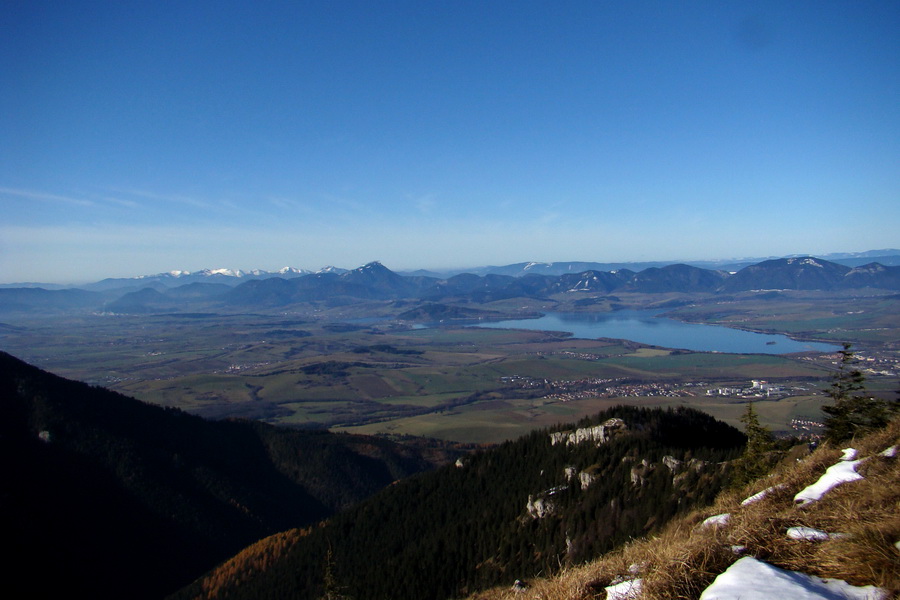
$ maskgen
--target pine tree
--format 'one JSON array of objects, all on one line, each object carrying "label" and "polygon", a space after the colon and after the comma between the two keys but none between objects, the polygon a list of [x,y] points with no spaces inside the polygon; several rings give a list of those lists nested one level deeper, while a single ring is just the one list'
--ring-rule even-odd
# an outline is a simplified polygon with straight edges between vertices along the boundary
[{"label": "pine tree", "polygon": [[350,600],[350,597],[344,594],[343,586],[340,585],[334,573],[334,560],[331,546],[329,545],[326,556],[325,562],[324,585],[324,593],[319,600]]},{"label": "pine tree", "polygon": [[897,410],[897,403],[874,397],[865,393],[865,376],[856,366],[858,361],[849,343],[845,343],[839,352],[841,358],[839,367],[827,392],[834,404],[823,406],[822,410],[826,413],[825,424],[825,438],[831,442],[838,443],[851,439],[857,435],[885,426]]},{"label": "pine tree", "polygon": [[753,402],[748,402],[745,414],[741,416],[740,421],[744,424],[747,441],[743,454],[734,464],[735,469],[732,476],[732,485],[737,486],[742,486],[763,476],[768,473],[772,465],[772,457],[773,443],[771,431],[759,422],[757,414],[754,409]]}]

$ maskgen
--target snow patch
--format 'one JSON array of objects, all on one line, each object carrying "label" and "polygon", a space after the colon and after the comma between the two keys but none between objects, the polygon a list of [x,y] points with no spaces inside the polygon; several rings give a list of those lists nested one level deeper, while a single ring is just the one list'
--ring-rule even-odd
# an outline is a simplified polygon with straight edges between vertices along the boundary
[{"label": "snow patch", "polygon": [[803,506],[821,499],[823,495],[838,485],[857,480],[862,479],[862,476],[857,473],[855,469],[864,460],[846,460],[842,458],[839,462],[828,468],[818,481],[799,492],[794,498],[794,502]]},{"label": "snow patch", "polygon": [[792,527],[787,529],[787,537],[791,539],[809,541],[826,541],[832,539],[837,539],[846,538],[848,534],[838,533],[831,534],[821,530],[809,527],[797,526],[799,527]]},{"label": "snow patch", "polygon": [[742,507],[758,501],[765,497],[768,494],[778,489],[784,488],[786,486],[784,484],[780,484],[765,489],[743,500],[741,503]]},{"label": "snow patch", "polygon": [[700,526],[701,528],[712,527],[716,527],[725,526],[729,522],[730,518],[730,513],[722,513],[724,514],[715,515],[708,518],[703,521]]},{"label": "snow patch", "polygon": [[283,275],[288,274],[294,274],[299,275],[308,274],[311,272],[304,269],[302,269],[295,267],[291,267],[287,266],[278,270],[278,273]]},{"label": "snow patch", "polygon": [[812,258],[802,258],[804,259],[796,258],[787,258],[787,264],[793,264],[798,263],[802,265],[808,265],[821,268],[824,268],[824,266]]},{"label": "snow patch", "polygon": [[551,263],[550,263],[528,262],[523,268],[523,270],[527,271],[537,266],[542,266],[551,267],[553,263]]},{"label": "snow patch", "polygon": [[897,454],[897,445],[890,447],[879,453],[880,456],[888,458],[894,458]]},{"label": "snow patch", "polygon": [[843,454],[839,460],[844,461],[851,461],[856,459],[858,454],[857,450],[853,448],[846,448],[842,450]]},{"label": "snow patch", "polygon": [[630,600],[637,599],[640,594],[642,586],[642,579],[635,579],[622,582],[605,587],[607,600]]},{"label": "snow patch", "polygon": [[838,579],[825,579],[798,572],[784,570],[751,557],[744,557],[735,562],[712,583],[700,596],[700,600],[765,600],[780,599],[803,600],[887,600],[888,591],[872,586],[857,587]]},{"label": "snow patch", "polygon": [[200,272],[206,276],[220,275],[232,277],[244,277],[244,272],[240,270],[234,270],[223,268],[218,269],[208,269]]}]

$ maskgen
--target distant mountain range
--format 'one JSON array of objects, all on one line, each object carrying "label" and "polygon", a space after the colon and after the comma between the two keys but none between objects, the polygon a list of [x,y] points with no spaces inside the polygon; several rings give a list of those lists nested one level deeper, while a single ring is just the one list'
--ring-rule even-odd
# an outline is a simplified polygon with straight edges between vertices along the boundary
[{"label": "distant mountain range", "polygon": [[[239,285],[232,285],[236,275],[208,272],[203,282],[169,274],[168,278],[145,278],[131,281],[127,287],[108,287],[110,279],[98,289],[49,290],[40,288],[0,288],[0,313],[81,310],[136,314],[146,313],[277,307],[309,302],[324,302],[334,305],[357,302],[410,299],[428,302],[466,302],[484,303],[518,297],[544,299],[560,295],[578,294],[588,299],[611,294],[640,293],[644,294],[685,293],[728,294],[764,290],[820,290],[825,291],[859,289],[900,290],[900,267],[873,262],[854,267],[814,257],[792,257],[769,260],[747,266],[736,272],[678,264],[647,268],[640,271],[621,269],[606,271],[593,269],[556,275],[533,272],[520,276],[491,273],[483,275],[465,273],[443,278],[420,275],[400,275],[376,261],[349,271],[330,269],[314,273],[286,272],[284,277],[241,276]],[[177,279],[182,285],[171,286],[169,279]],[[565,263],[580,267],[589,263]]]},{"label": "distant mountain range", "polygon": [[[753,264],[777,258],[797,258],[801,255],[792,256],[701,261],[656,261],[632,262],[524,262],[501,266],[487,266],[464,270],[435,272],[431,271],[417,271],[411,274],[445,277],[463,273],[482,275],[493,274],[519,276],[531,274],[558,275],[578,273],[590,270],[599,271],[613,271],[625,269],[636,272],[652,268],[661,268],[674,264],[684,264],[705,269],[735,272]],[[853,267],[875,262],[888,266],[900,266],[900,249],[884,249],[855,253],[833,253],[822,255],[820,258],[843,265]]]},{"label": "distant mountain range", "polygon": [[293,267],[286,267],[276,271],[254,270],[248,271],[225,269],[204,269],[196,272],[182,271],[175,271],[131,278],[108,278],[92,284],[80,286],[84,289],[98,291],[134,286],[136,283],[140,285],[152,285],[157,284],[166,287],[177,287],[192,283],[216,283],[233,286],[249,281],[273,278],[292,278],[317,273],[341,273],[347,270],[334,267],[326,267],[316,272]]},{"label": "distant mountain range", "polygon": [[[97,282],[81,285],[66,285],[29,282],[0,284],[0,289],[8,288],[81,289],[93,291],[121,290],[126,288],[161,287],[171,288],[193,283],[218,283],[234,287],[248,281],[276,278],[290,279],[312,274],[345,274],[349,269],[327,266],[315,271],[293,267],[285,267],[276,271],[231,269],[223,268],[192,271],[175,270],[162,273],[124,278],[108,278]],[[624,270],[638,272],[653,268],[661,268],[675,264],[682,264],[709,270],[722,270],[732,273],[762,261],[780,258],[802,258],[801,254],[792,256],[702,261],[597,262],[574,261],[570,262],[524,262],[501,266],[483,266],[466,269],[401,271],[397,273],[406,276],[419,276],[443,279],[462,274],[485,275],[506,275],[516,277],[536,274],[557,276],[582,273],[586,271],[613,271]],[[823,255],[818,258],[846,266],[854,267],[876,262],[884,266],[900,266],[900,249],[884,249],[855,253],[832,253]]]}]

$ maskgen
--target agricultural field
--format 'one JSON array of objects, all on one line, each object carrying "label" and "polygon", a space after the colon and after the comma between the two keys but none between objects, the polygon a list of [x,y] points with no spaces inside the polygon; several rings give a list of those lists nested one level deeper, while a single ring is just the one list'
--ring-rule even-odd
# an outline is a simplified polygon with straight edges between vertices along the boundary
[{"label": "agricultural field", "polygon": [[[291,311],[242,313],[188,313],[133,315],[89,314],[22,318],[0,327],[0,349],[60,375],[107,387],[151,403],[178,408],[212,418],[250,418],[287,426],[329,428],[364,433],[419,435],[464,442],[488,443],[513,438],[531,429],[571,421],[619,403],[647,406],[694,406],[736,425],[752,398],[765,424],[775,431],[792,432],[791,420],[817,421],[836,362],[834,355],[811,353],[788,355],[711,353],[674,350],[614,339],[577,339],[561,332],[481,328],[451,322],[434,326],[395,320],[406,304],[374,303],[340,306],[302,305]],[[868,366],[868,389],[890,398],[898,388],[897,366],[900,325],[895,299],[884,296],[847,299],[821,293],[779,293],[718,299],[674,295],[619,297],[616,301],[639,307],[670,305],[669,316],[692,322],[721,324],[744,329],[787,333],[806,339],[853,342]],[[559,309],[557,303],[515,300],[495,302],[487,307],[498,313]],[[751,388],[755,379],[776,390]],[[593,310],[608,310],[608,303],[593,305]]]},{"label": "agricultural field", "polygon": [[874,294],[864,297],[855,292],[852,297],[840,292],[779,292],[746,293],[726,299],[715,298],[678,308],[669,313],[673,317],[692,322],[717,324],[763,332],[782,333],[803,338],[832,342],[852,341],[858,345],[875,346],[892,350],[900,350],[900,312],[897,295]]}]

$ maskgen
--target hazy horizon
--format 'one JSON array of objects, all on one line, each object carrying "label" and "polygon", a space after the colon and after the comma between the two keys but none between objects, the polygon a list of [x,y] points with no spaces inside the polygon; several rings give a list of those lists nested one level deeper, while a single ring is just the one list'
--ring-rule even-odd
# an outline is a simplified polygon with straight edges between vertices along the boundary
[{"label": "hazy horizon", "polygon": [[[417,267],[409,268],[397,267],[376,259],[357,264],[339,264],[331,263],[317,266],[303,265],[283,265],[279,267],[266,268],[257,266],[245,267],[235,267],[227,265],[209,265],[194,269],[181,269],[177,268],[151,272],[111,274],[95,279],[48,280],[40,281],[35,279],[14,281],[0,281],[0,285],[41,283],[46,284],[75,286],[93,283],[106,279],[150,277],[163,274],[173,274],[177,272],[193,274],[207,270],[214,271],[228,270],[233,271],[242,271],[245,275],[255,271],[275,272],[285,268],[303,269],[314,273],[332,267],[348,270],[352,270],[373,262],[379,262],[392,271],[404,273],[419,271],[432,271],[436,273],[452,273],[494,267],[502,267],[524,263],[545,264],[574,262],[631,264],[656,263],[678,264],[683,263],[714,262],[718,263],[760,261],[783,257],[800,256],[813,256],[827,260],[825,257],[831,255],[847,255],[869,253],[877,250],[872,249],[852,252],[831,252],[814,255],[803,253],[780,255],[733,257],[723,257],[704,259],[681,258],[677,259],[607,260],[578,259],[557,261],[535,261],[519,260],[508,263],[484,263],[453,267]],[[898,249],[886,249],[898,253]]]},{"label": "hazy horizon", "polygon": [[776,256],[899,247],[900,238],[900,4],[871,2],[724,3],[460,2],[122,3],[107,0],[65,3],[38,0],[9,6],[0,20],[0,209],[0,282],[74,283],[178,270],[355,267],[377,259],[393,270],[468,268],[530,261],[646,262]]}]

